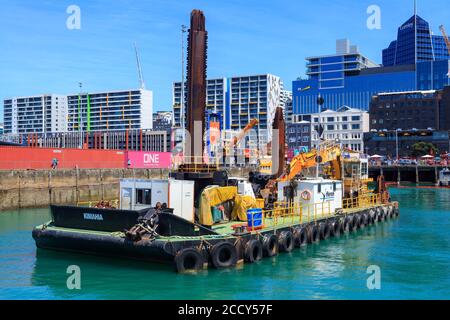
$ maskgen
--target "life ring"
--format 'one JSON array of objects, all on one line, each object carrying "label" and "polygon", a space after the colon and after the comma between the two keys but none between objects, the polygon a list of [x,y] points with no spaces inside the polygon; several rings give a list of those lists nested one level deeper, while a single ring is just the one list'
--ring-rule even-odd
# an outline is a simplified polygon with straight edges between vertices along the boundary
[{"label": "life ring", "polygon": [[262,240],[263,250],[263,252],[264,256],[268,257],[272,257],[278,254],[278,240],[276,234],[271,234],[273,235],[265,235]]},{"label": "life ring", "polygon": [[205,260],[201,252],[196,249],[192,248],[186,248],[181,250],[176,254],[174,259],[175,267],[177,272],[181,273],[189,271],[197,271],[202,269],[204,264]]},{"label": "life ring", "polygon": [[235,266],[237,262],[237,249],[229,242],[224,241],[216,244],[212,247],[210,255],[211,255],[211,261],[213,266],[218,269],[227,268]]},{"label": "life ring", "polygon": [[253,263],[261,260],[263,256],[263,247],[260,241],[253,239],[249,241],[248,241],[245,246],[245,251],[244,253],[245,261],[249,263]]},{"label": "life ring", "polygon": [[306,189],[301,192],[301,197],[304,201],[308,201],[311,200],[312,196],[312,195],[311,191]]},{"label": "life ring", "polygon": [[282,232],[281,232],[278,240],[279,248],[280,251],[285,252],[291,252],[294,248],[294,242],[293,235],[291,231],[284,231]]},{"label": "life ring", "polygon": [[325,222],[320,222],[319,225],[319,232],[321,240],[327,240],[329,238],[330,234],[330,230],[328,224]]},{"label": "life ring", "polygon": [[294,243],[296,247],[303,247],[307,245],[308,240],[307,229],[302,227],[298,227],[296,228],[295,228],[293,233],[294,237]]}]

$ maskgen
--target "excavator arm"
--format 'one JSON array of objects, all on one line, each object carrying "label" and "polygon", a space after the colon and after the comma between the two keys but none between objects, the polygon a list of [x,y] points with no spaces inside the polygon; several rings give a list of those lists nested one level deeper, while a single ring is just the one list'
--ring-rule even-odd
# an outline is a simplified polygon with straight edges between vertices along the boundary
[{"label": "excavator arm", "polygon": [[306,153],[302,153],[297,156],[293,158],[288,168],[288,172],[279,179],[282,181],[288,181],[293,179],[302,172],[303,169],[309,168],[313,167],[317,165],[317,158],[319,157],[320,162],[323,163],[331,162],[332,167],[336,175],[340,174],[340,157],[342,152],[340,146],[330,144],[323,147],[320,151],[314,150]]}]

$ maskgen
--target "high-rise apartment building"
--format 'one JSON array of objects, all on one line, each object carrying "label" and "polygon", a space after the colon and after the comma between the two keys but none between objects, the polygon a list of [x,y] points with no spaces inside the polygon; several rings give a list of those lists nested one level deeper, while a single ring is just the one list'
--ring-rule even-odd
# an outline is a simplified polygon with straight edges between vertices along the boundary
[{"label": "high-rise apartment building", "polygon": [[147,129],[152,129],[153,125],[153,95],[151,91],[142,89],[130,90],[90,93],[73,94],[68,96],[68,131],[93,131]]},{"label": "high-rise apartment building", "polygon": [[[239,130],[243,128],[253,119],[259,119],[259,124],[255,128],[258,134],[260,144],[268,143],[271,139],[272,131],[272,123],[275,115],[275,111],[278,106],[284,106],[289,100],[282,97],[290,95],[283,91],[283,84],[279,77],[269,74],[257,75],[214,79],[207,80],[207,103],[206,107],[207,113],[213,113],[220,114],[222,121],[222,128],[226,130]],[[181,82],[176,82],[173,87],[174,125],[181,128],[181,113],[185,116],[186,112],[181,110]]]},{"label": "high-rise apartment building", "polygon": [[140,129],[152,129],[153,123],[153,100],[152,91],[138,89],[134,90],[74,94],[69,96],[54,94],[12,98],[4,100],[4,133],[9,134],[63,132],[86,131],[96,131]]},{"label": "high-rise apartment building", "polygon": [[25,97],[16,97],[4,100],[4,134],[10,134],[56,132],[68,131],[67,121],[68,109],[67,96],[52,94],[47,95],[41,95]]}]

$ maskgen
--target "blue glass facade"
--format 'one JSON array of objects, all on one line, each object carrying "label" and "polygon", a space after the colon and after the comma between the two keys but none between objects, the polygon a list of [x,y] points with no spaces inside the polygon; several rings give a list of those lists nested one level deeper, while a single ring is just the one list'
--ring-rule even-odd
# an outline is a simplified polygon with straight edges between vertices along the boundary
[{"label": "blue glass facade", "polygon": [[417,90],[438,90],[443,89],[444,86],[450,85],[448,73],[450,69],[450,60],[440,60],[442,61],[427,62],[417,63]]},{"label": "blue glass facade", "polygon": [[317,100],[319,95],[325,99],[324,109],[336,110],[344,105],[364,110],[368,110],[372,96],[382,92],[396,92],[422,90],[439,90],[450,83],[448,75],[450,64],[449,60],[437,61],[421,62],[415,65],[394,67],[385,67],[365,69],[359,72],[359,74],[351,76],[346,76],[343,81],[344,85],[338,88],[326,88],[320,87],[320,83],[317,79],[299,80],[293,82],[293,114],[310,114],[318,111]]},{"label": "blue glass facade", "polygon": [[388,48],[383,50],[383,66],[410,65],[419,62],[450,59],[450,56],[446,47],[443,36],[433,35],[428,22],[417,15],[414,15],[399,28],[398,31],[397,39],[390,44]]},{"label": "blue glass facade", "polygon": [[293,106],[294,114],[310,114],[318,111],[317,100],[319,95],[324,98],[325,102],[323,106],[324,109],[336,110],[345,105],[364,110],[368,110],[372,96],[381,92],[407,91],[415,89],[415,71],[405,71],[403,72],[380,73],[352,76],[347,76],[343,81],[343,86],[339,88],[328,89],[320,88],[318,79],[301,80],[293,82]]}]

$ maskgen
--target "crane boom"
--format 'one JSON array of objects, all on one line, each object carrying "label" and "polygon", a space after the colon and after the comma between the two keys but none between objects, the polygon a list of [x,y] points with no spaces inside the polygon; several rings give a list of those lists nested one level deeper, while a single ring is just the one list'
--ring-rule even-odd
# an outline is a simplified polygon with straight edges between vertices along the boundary
[{"label": "crane boom", "polygon": [[254,128],[259,122],[259,120],[257,119],[252,119],[248,125],[234,137],[233,138],[230,142],[227,147],[228,149],[229,150],[235,146],[236,146],[238,142],[242,140],[250,130]]},{"label": "crane boom", "polygon": [[439,28],[441,32],[443,35],[449,54],[450,56],[450,41],[445,29],[444,25],[441,25]]},{"label": "crane boom", "polygon": [[144,81],[142,69],[139,55],[136,42],[134,44],[135,52],[137,64],[138,72],[139,79],[140,89],[145,89],[145,83]]}]

